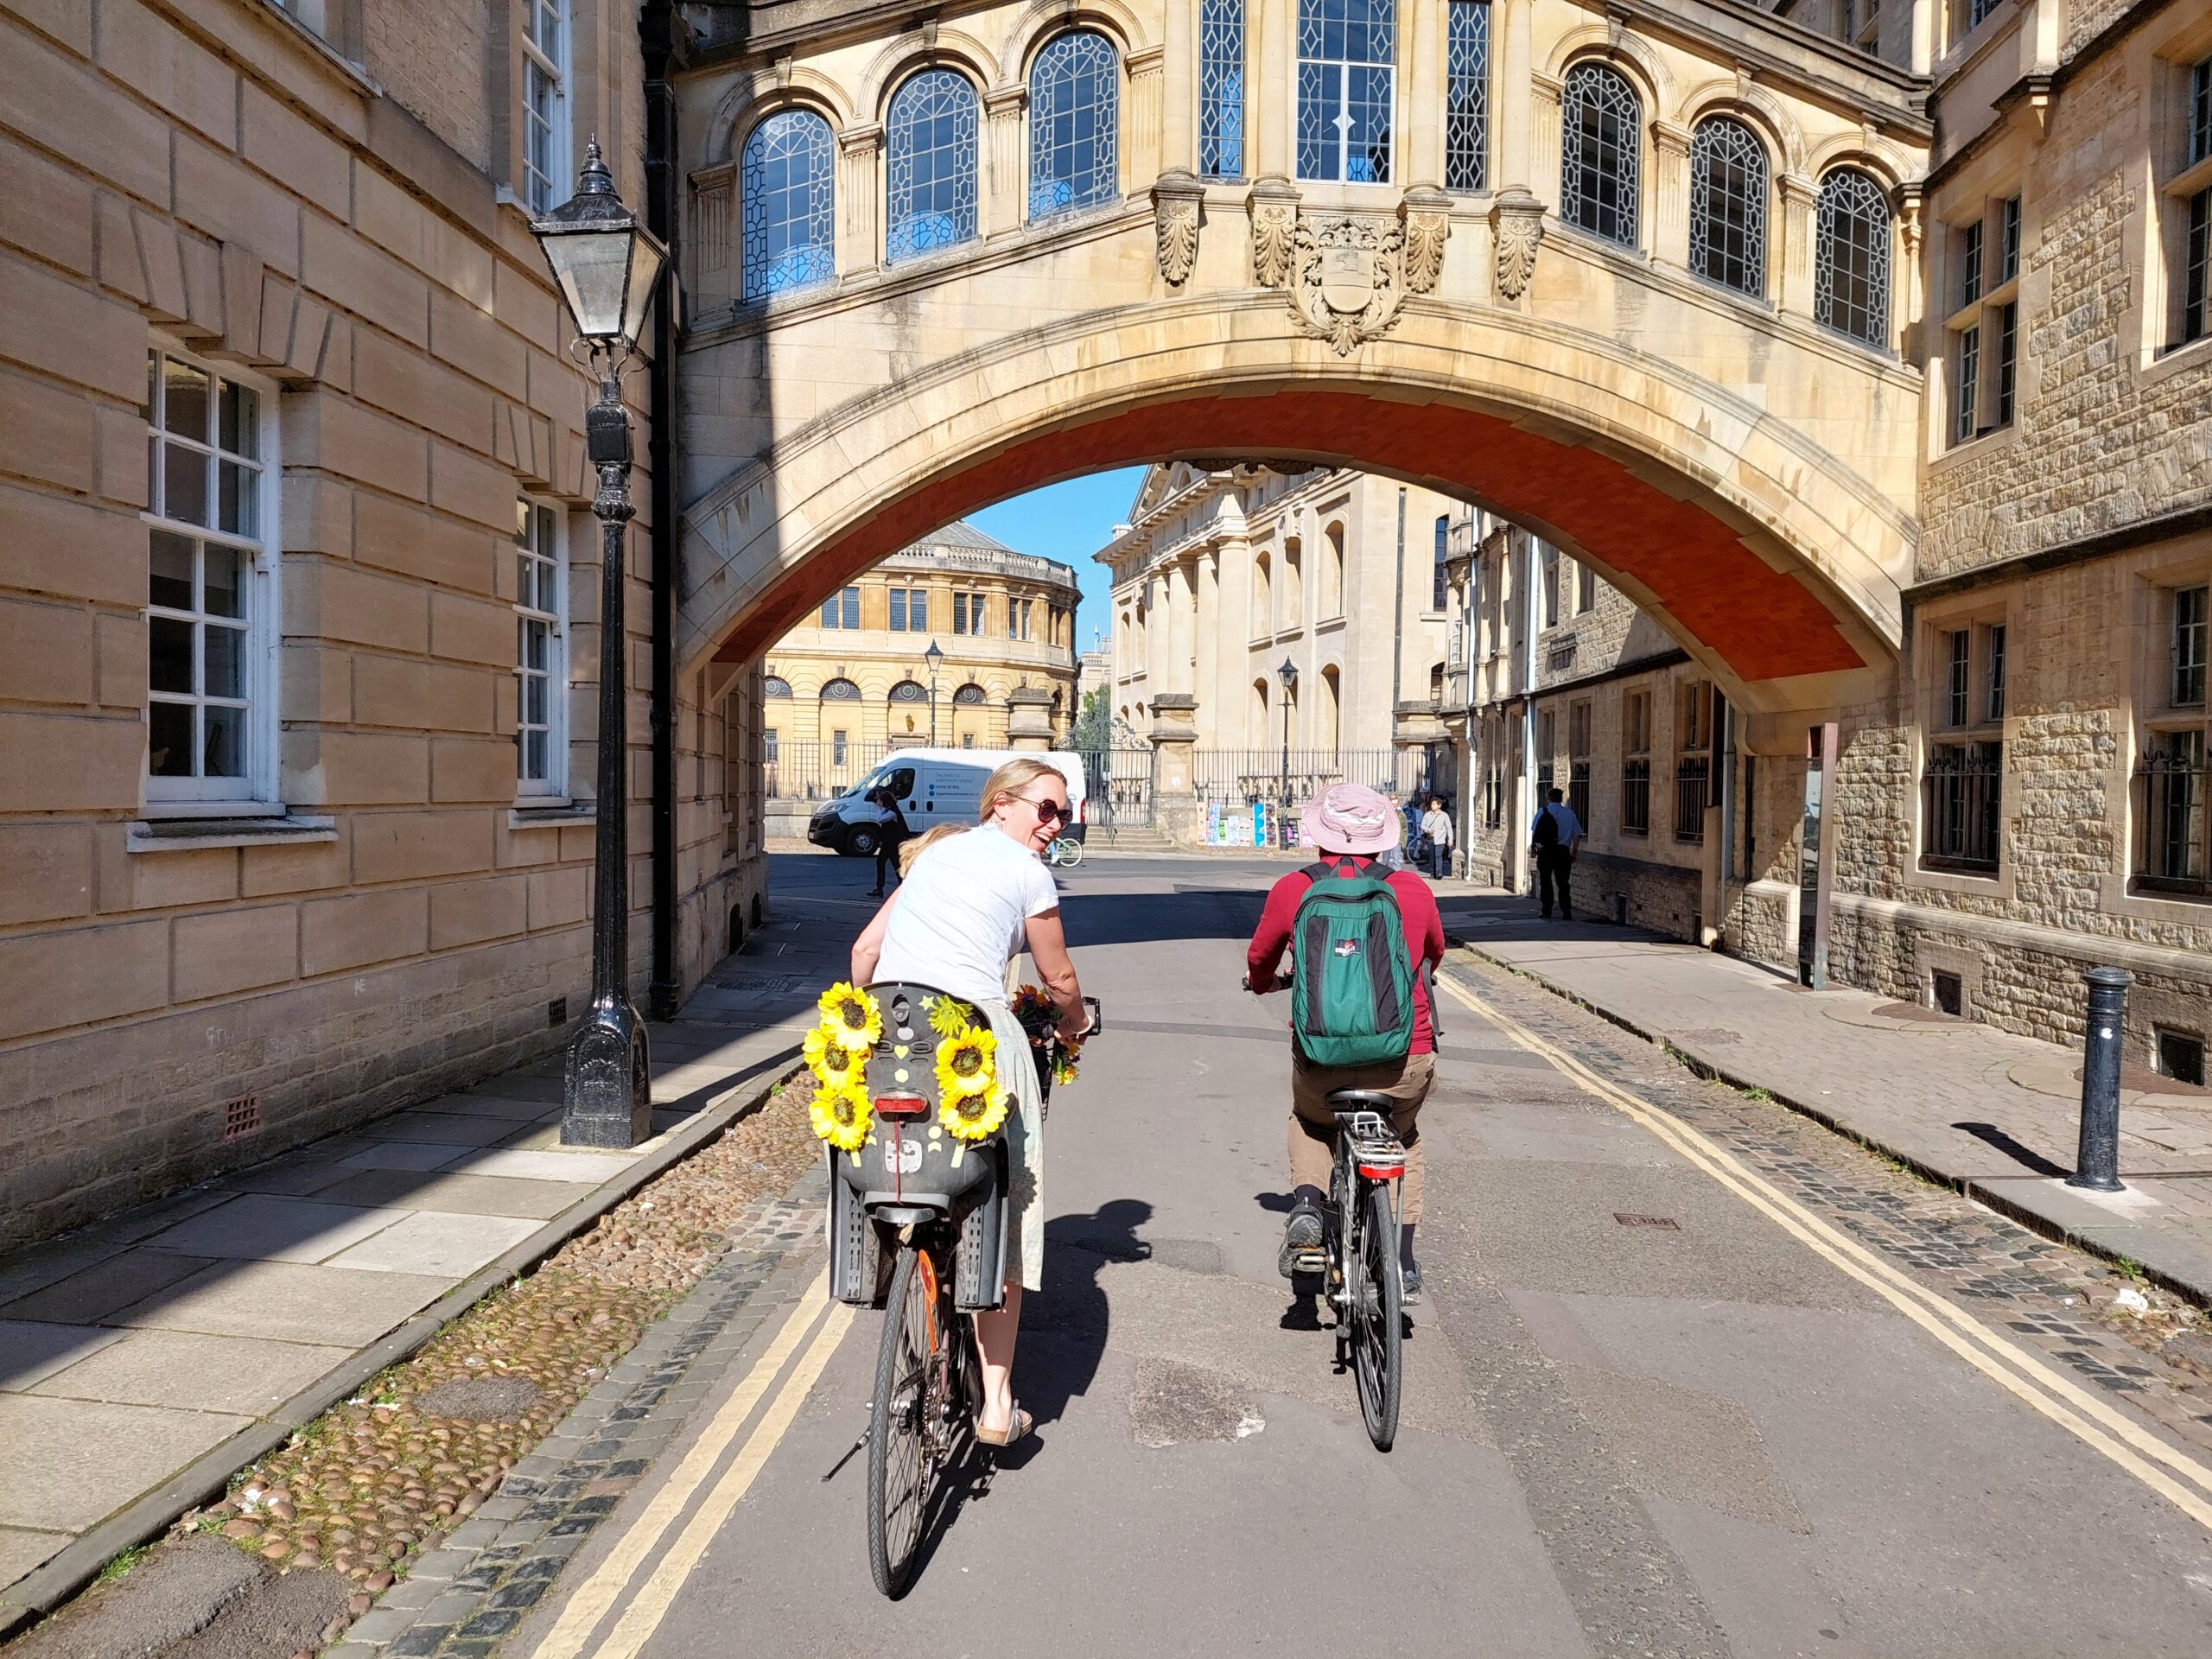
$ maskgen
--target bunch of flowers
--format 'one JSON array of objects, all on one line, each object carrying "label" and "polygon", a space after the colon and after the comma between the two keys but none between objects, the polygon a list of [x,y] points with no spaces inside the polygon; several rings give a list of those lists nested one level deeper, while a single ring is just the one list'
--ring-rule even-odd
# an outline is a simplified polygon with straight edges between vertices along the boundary
[{"label": "bunch of flowers", "polygon": [[950,997],[938,997],[930,1007],[930,1024],[942,1039],[938,1046],[936,1075],[940,1094],[938,1122],[947,1133],[962,1141],[979,1141],[998,1130],[1005,1121],[1013,1097],[1001,1089],[997,1064],[997,1037],[988,1027],[975,1020],[971,1008]]},{"label": "bunch of flowers", "polygon": [[1049,993],[1040,986],[1024,984],[1015,994],[1011,1005],[1017,1020],[1027,1034],[1032,1048],[1052,1054],[1052,1080],[1056,1086],[1071,1084],[1077,1077],[1080,1045],[1055,1044],[1055,1033],[1061,1013]]},{"label": "bunch of flowers", "polygon": [[867,991],[842,981],[823,994],[817,1003],[822,1021],[807,1032],[802,1044],[806,1064],[818,1084],[810,1105],[810,1118],[816,1133],[832,1147],[852,1153],[864,1144],[872,1124],[873,1106],[866,1087],[867,1065],[874,1044],[882,1034],[881,1009]]}]

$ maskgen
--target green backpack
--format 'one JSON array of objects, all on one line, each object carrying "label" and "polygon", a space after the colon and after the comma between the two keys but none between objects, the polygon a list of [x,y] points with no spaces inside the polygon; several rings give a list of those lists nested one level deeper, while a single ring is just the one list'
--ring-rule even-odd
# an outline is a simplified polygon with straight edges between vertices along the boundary
[{"label": "green backpack", "polygon": [[1354,1068],[1405,1058],[1409,1052],[1414,1022],[1414,976],[1397,901],[1383,873],[1370,866],[1363,872],[1324,862],[1308,868],[1313,885],[1300,901],[1293,923],[1292,1025],[1296,1043],[1311,1065]]}]

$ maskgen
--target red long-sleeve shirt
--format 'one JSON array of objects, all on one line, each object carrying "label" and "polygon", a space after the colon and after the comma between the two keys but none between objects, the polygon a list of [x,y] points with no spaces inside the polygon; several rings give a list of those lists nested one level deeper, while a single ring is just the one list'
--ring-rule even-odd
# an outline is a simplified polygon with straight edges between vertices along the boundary
[{"label": "red long-sleeve shirt", "polygon": [[[1434,1052],[1433,1029],[1427,985],[1420,971],[1421,964],[1440,963],[1446,948],[1440,914],[1428,884],[1416,873],[1400,869],[1387,878],[1398,903],[1408,956],[1415,969],[1415,1014],[1410,1052],[1420,1054]],[[1270,891],[1248,952],[1248,963],[1253,991],[1262,994],[1278,988],[1274,971],[1291,941],[1295,912],[1313,880],[1303,868],[1281,877]],[[1369,856],[1332,857],[1325,861],[1344,864],[1363,874],[1375,861]]]}]

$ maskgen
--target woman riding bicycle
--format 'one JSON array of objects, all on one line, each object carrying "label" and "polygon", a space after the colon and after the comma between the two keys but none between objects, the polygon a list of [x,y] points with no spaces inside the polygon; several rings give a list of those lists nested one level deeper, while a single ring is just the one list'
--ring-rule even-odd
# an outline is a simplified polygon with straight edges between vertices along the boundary
[{"label": "woman riding bicycle", "polygon": [[975,1437],[987,1445],[1006,1446],[1023,1438],[1033,1424],[1014,1401],[1010,1379],[1023,1289],[1041,1288],[1043,1134],[1041,1090],[1025,1033],[1008,1001],[1009,968],[1026,947],[1060,1013],[1059,1036],[1070,1044],[1080,1039],[1088,1023],[1076,973],[1065,945],[1056,887],[1039,856],[1068,817],[1067,788],[1060,772],[1041,760],[1023,756],[998,767],[985,784],[976,827],[942,826],[927,832],[907,849],[902,883],[864,929],[852,949],[853,983],[898,981],[934,988],[971,1003],[991,1025],[1001,1054],[1023,1056],[1000,1074],[1014,1086],[1019,1109],[1006,1122],[1009,1174],[1007,1260],[1020,1266],[1008,1274],[1003,1306],[973,1316],[985,1386]]}]

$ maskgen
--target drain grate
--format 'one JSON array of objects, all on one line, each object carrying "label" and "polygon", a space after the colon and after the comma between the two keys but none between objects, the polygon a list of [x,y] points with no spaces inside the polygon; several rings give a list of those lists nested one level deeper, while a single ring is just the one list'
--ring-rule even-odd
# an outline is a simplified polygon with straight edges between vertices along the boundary
[{"label": "drain grate", "polygon": [[1672,1217],[1624,1212],[1615,1212],[1614,1217],[1618,1224],[1624,1227],[1652,1229],[1665,1230],[1680,1230],[1679,1224]]},{"label": "drain grate", "polygon": [[262,1109],[257,1095],[248,1095],[233,1098],[224,1103],[224,1140],[230,1141],[259,1131],[264,1126]]}]

